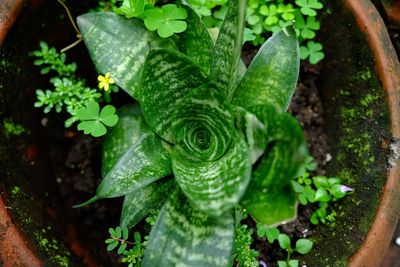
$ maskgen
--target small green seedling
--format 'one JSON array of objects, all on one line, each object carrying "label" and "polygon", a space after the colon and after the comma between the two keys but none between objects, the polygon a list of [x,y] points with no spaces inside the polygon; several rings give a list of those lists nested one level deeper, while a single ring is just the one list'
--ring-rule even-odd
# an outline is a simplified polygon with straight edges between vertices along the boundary
[{"label": "small green seedling", "polygon": [[[107,245],[107,251],[111,252],[118,247],[117,253],[123,256],[121,260],[124,263],[128,264],[128,267],[141,267],[142,258],[144,254],[144,249],[147,244],[148,235],[145,237],[143,242],[139,232],[134,232],[134,242],[128,242],[129,232],[127,227],[121,227],[119,226],[115,228],[109,228],[109,234],[110,234],[109,238],[104,241]],[[127,250],[128,245],[133,247]]]},{"label": "small green seedling", "polygon": [[143,255],[144,257],[145,248],[147,244],[148,236],[145,236],[143,242],[139,232],[135,232],[134,235],[134,244],[135,244],[131,249],[127,250],[125,250],[122,254],[125,256],[120,260],[124,263],[128,264],[128,267],[139,267],[141,266]]},{"label": "small green seedling", "polygon": [[127,240],[129,236],[128,228],[126,227],[122,227],[122,228],[118,226],[114,230],[113,228],[109,228],[110,238],[105,241],[106,244],[108,244],[107,249],[107,251],[112,251],[117,247],[119,246],[117,253],[122,254],[126,249],[128,244]]},{"label": "small green seedling", "polygon": [[279,229],[275,227],[269,227],[265,225],[261,224],[257,224],[257,235],[261,238],[266,237],[269,243],[272,244],[276,240],[278,241],[280,248],[287,251],[287,259],[284,261],[277,261],[279,267],[299,267],[299,261],[295,259],[291,259],[291,255],[295,252],[303,255],[308,254],[311,250],[313,246],[313,242],[311,240],[303,238],[296,241],[294,249],[292,246],[292,242],[289,236],[285,234],[280,233]]},{"label": "small green seedling", "polygon": [[262,224],[257,224],[257,234],[260,238],[265,237],[267,238],[268,242],[272,244],[274,241],[278,239],[280,232],[277,227],[272,227],[272,228]]},{"label": "small green seedling", "polygon": [[77,119],[81,121],[78,125],[78,130],[84,131],[85,134],[90,134],[95,137],[99,137],[104,135],[108,132],[106,126],[111,127],[117,124],[118,120],[118,116],[115,114],[116,110],[113,106],[109,105],[105,106],[100,112],[100,107],[98,103],[94,101],[90,101],[85,107],[78,111],[76,115]]},{"label": "small green seedling", "polygon": [[308,254],[311,250],[313,246],[313,242],[311,240],[303,238],[296,241],[295,246],[293,249],[291,245],[291,240],[289,236],[285,234],[279,234],[278,238],[279,246],[283,249],[287,251],[287,259],[284,261],[278,261],[278,266],[281,267],[298,267],[299,265],[299,261],[294,259],[291,259],[291,254],[295,252],[296,252],[303,255]]},{"label": "small green seedling", "polygon": [[316,224],[320,222],[324,223],[333,223],[335,220],[336,213],[333,209],[329,208],[329,203],[335,202],[342,198],[346,195],[354,191],[353,189],[344,185],[340,184],[340,179],[335,177],[318,176],[312,177],[310,176],[310,172],[316,169],[316,162],[309,158],[304,166],[299,172],[300,176],[296,180],[292,182],[294,189],[297,193],[300,204],[305,205],[309,203],[318,203],[318,208],[312,215],[310,219],[311,223]]}]

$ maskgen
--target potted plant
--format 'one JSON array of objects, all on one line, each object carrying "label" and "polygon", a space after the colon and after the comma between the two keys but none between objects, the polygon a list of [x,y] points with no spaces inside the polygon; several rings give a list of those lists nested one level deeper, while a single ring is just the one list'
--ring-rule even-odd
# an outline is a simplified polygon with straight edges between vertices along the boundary
[{"label": "potted plant", "polygon": [[[329,226],[319,226],[317,234],[313,235],[314,243],[314,251],[299,260],[312,266],[337,265],[344,264],[349,260],[355,266],[362,266],[365,260],[373,265],[377,265],[398,217],[398,210],[395,193],[398,188],[398,168],[396,164],[398,159],[398,143],[394,137],[398,136],[398,80],[398,61],[385,31],[373,31],[370,16],[366,16],[365,8],[374,8],[370,2],[348,1],[346,6],[341,3],[331,3],[330,9],[344,17],[339,22],[326,14],[323,19],[326,29],[341,29],[341,33],[332,31],[322,32],[325,36],[326,60],[319,79],[319,87],[322,100],[324,104],[328,142],[332,159],[326,167],[327,171],[342,178],[357,191],[342,203],[336,221],[334,231]],[[21,129],[13,122],[31,112],[29,108],[26,112],[17,108],[31,101],[8,89],[3,98],[5,103],[14,103],[3,109],[3,127],[5,136],[5,125],[14,130],[7,131],[8,137],[2,147],[4,151],[10,151],[15,146],[24,153],[24,160],[20,160],[17,154],[8,153],[3,163],[2,172],[6,178],[3,183],[15,223],[11,221],[7,210],[3,211],[4,224],[10,226],[4,231],[12,237],[6,241],[18,242],[21,230],[26,234],[30,231],[35,244],[32,250],[20,243],[21,249],[14,253],[21,252],[31,257],[24,263],[41,264],[34,260],[37,248],[40,255],[52,255],[52,263],[68,264],[67,258],[78,264],[80,256],[88,264],[96,264],[92,257],[90,249],[82,239],[76,240],[76,227],[71,223],[66,227],[65,222],[73,222],[64,218],[64,224],[60,222],[59,209],[66,203],[49,189],[57,186],[46,164],[46,143],[37,138],[37,124],[23,123]],[[27,95],[33,96],[34,88],[26,82],[38,79],[33,76],[28,80],[24,71],[18,71],[18,58],[14,62],[9,55],[16,46],[12,38],[17,38],[18,24],[10,34],[2,50],[4,57],[3,66],[5,75],[2,81],[3,88],[12,88],[11,81],[16,80],[31,87]],[[47,207],[46,215],[41,214],[43,202],[50,197],[62,204]],[[40,201],[34,202],[39,215],[27,216],[33,208],[23,209],[32,197]],[[357,14],[360,25],[368,25],[365,36],[357,28],[350,10]],[[50,237],[59,233],[68,233],[68,241],[64,243]],[[31,191],[27,189],[33,185],[40,188],[41,182],[46,185],[47,196],[38,189]],[[40,222],[40,218],[53,218],[54,223],[45,227]],[[366,37],[370,41],[371,47],[364,41],[357,51],[352,48]],[[33,178],[22,181],[18,180],[27,174]],[[376,57],[379,71],[375,71],[373,61]],[[15,256],[10,260],[24,261],[23,257]],[[385,220],[387,227],[376,227],[382,223],[381,218]],[[78,257],[73,257],[68,250],[70,246]],[[47,176],[51,178],[45,181],[34,178]],[[22,136],[14,139],[10,138],[13,133]],[[385,189],[380,202],[378,199],[385,185]],[[375,13],[374,19],[381,23],[379,16]],[[12,262],[2,254],[7,264]],[[359,249],[365,235],[367,240]],[[387,73],[381,68],[391,68]],[[24,79],[12,79],[18,75]],[[66,131],[67,137],[74,134]],[[67,250],[60,250],[63,244]],[[337,135],[342,136],[337,143]],[[386,91],[388,98],[384,102]],[[12,250],[6,250],[9,256]],[[342,40],[339,46],[337,40]],[[364,88],[363,94],[359,89]]]}]

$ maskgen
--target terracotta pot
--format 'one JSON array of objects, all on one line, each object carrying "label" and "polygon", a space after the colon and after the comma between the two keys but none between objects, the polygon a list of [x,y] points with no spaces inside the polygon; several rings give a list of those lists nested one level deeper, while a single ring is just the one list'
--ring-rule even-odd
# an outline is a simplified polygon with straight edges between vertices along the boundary
[{"label": "terracotta pot", "polygon": [[[323,16],[320,41],[324,43],[326,55],[318,84],[325,111],[326,131],[328,135],[329,150],[333,158],[326,167],[329,175],[338,175],[348,184],[356,189],[355,193],[343,201],[337,209],[338,216],[335,228],[318,226],[315,248],[311,254],[301,258],[311,266],[379,266],[400,215],[400,168],[398,156],[400,132],[400,65],[381,17],[369,0],[343,0],[339,1],[325,1],[332,13]],[[32,66],[32,59],[27,57],[28,52],[36,49],[39,40],[44,39],[61,46],[74,40],[74,33],[67,30],[60,35],[59,29],[69,23],[59,18],[64,11],[51,0],[40,5],[28,4],[21,0],[0,0],[0,44],[4,41],[0,51],[0,132],[0,186],[1,191],[0,208],[0,265],[9,266],[97,266],[101,264],[109,267],[109,262],[97,257],[85,235],[77,235],[83,223],[71,220],[70,216],[78,211],[72,209],[61,197],[53,172],[48,149],[51,145],[45,137],[45,130],[41,125],[41,110],[34,110],[35,89],[46,85],[48,79],[39,76]],[[18,123],[24,127],[25,131],[16,136],[5,129],[5,123]],[[18,20],[14,21],[24,4],[24,8]],[[13,23],[11,31],[5,36]]]}]

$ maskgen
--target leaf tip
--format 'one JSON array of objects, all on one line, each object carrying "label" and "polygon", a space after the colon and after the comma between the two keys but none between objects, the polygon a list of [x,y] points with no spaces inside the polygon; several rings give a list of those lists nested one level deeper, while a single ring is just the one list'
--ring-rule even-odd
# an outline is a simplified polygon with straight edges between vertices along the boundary
[{"label": "leaf tip", "polygon": [[74,205],[73,208],[80,208],[93,203],[100,199],[98,196],[95,196],[86,201],[80,204]]}]

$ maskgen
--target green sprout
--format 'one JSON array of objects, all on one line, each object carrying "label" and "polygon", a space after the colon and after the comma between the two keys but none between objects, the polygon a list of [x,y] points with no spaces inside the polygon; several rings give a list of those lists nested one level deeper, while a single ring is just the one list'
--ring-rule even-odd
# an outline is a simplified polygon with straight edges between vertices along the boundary
[{"label": "green sprout", "polygon": [[300,204],[305,205],[309,203],[318,203],[318,209],[314,211],[310,219],[310,223],[317,224],[320,222],[324,224],[329,223],[334,223],[336,215],[336,212],[330,207],[329,203],[335,202],[354,191],[353,189],[347,186],[340,184],[340,179],[335,177],[317,176],[311,177],[309,172],[316,169],[316,164],[312,159],[308,159],[303,169],[299,172],[300,176],[293,183],[294,189],[297,193]]},{"label": "green sprout", "polygon": [[95,137],[99,137],[104,135],[108,132],[106,126],[112,127],[117,124],[118,120],[118,116],[115,114],[116,110],[113,106],[109,105],[105,106],[100,112],[100,107],[98,103],[94,101],[91,101],[83,108],[78,111],[76,115],[77,119],[81,121],[78,125],[78,130],[84,131],[85,134],[90,134]]},{"label": "green sprout", "polygon": [[261,238],[266,237],[269,243],[272,244],[276,240],[278,241],[280,248],[286,250],[287,254],[287,257],[285,261],[281,260],[277,262],[279,267],[299,267],[299,260],[291,259],[291,255],[295,252],[303,255],[308,254],[311,250],[313,246],[313,242],[307,238],[298,239],[295,244],[294,249],[291,244],[292,244],[291,238],[286,234],[280,233],[279,229],[275,227],[269,227],[265,225],[261,224],[257,224],[257,235]]}]

